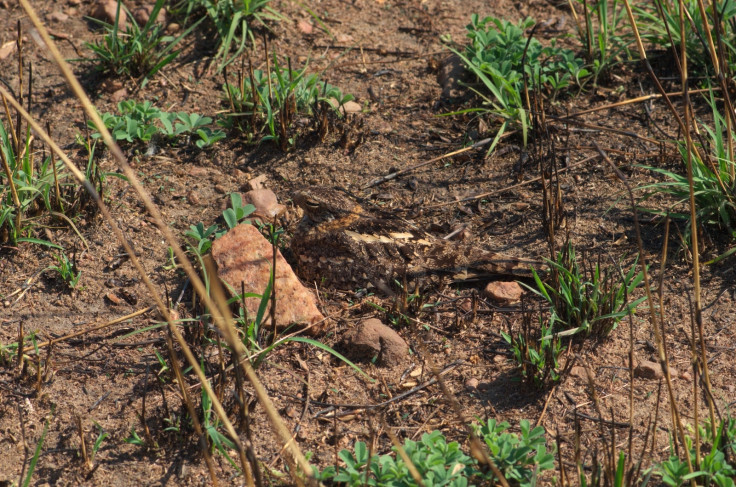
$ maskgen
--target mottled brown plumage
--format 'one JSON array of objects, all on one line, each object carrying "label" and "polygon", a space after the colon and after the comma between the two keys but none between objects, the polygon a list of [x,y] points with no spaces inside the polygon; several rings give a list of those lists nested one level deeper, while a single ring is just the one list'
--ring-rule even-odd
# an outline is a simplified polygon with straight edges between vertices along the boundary
[{"label": "mottled brown plumage", "polygon": [[530,266],[541,267],[541,262],[476,249],[471,245],[438,239],[415,229],[411,224],[399,218],[381,215],[365,208],[341,191],[324,187],[309,187],[295,194],[292,200],[304,210],[304,217],[298,225],[292,240],[292,250],[296,257],[298,274],[307,281],[338,287],[356,288],[374,286],[389,294],[394,280],[402,280],[405,274],[409,282],[431,275],[449,274],[456,279],[465,279],[473,277],[531,276]]}]

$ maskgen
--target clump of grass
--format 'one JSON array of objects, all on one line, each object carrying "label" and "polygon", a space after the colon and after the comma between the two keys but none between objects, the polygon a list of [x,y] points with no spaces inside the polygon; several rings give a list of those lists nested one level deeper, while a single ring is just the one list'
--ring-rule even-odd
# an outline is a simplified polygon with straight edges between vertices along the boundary
[{"label": "clump of grass", "polygon": [[218,71],[222,70],[243,53],[249,39],[253,45],[255,38],[253,23],[267,28],[267,21],[280,21],[283,17],[269,6],[272,0],[184,0],[175,5],[174,10],[185,13],[187,17],[198,12],[203,12],[202,19],[207,19],[208,23],[214,30],[216,34],[217,51],[214,60],[219,62]]},{"label": "clump of grass", "polygon": [[[696,208],[696,217],[699,224],[726,232],[732,240],[736,238],[736,165],[728,149],[728,137],[736,137],[734,133],[726,134],[726,122],[720,112],[712,92],[708,101],[712,109],[713,125],[701,124],[708,138],[695,145],[696,150],[690,154],[692,163],[693,191]],[[664,176],[666,181],[642,186],[638,190],[645,192],[642,203],[656,194],[664,194],[675,200],[666,210],[644,208],[649,212],[685,221],[686,225],[684,236],[687,242],[692,231],[689,211],[677,211],[689,202],[690,194],[689,182],[686,174],[658,167],[642,166],[644,168]],[[678,146],[683,168],[687,169],[688,152],[686,143],[680,142]]]},{"label": "clump of grass", "polygon": [[550,278],[545,283],[534,270],[535,287],[522,284],[550,304],[549,328],[558,336],[563,337],[581,334],[602,337],[607,336],[629,312],[633,312],[645,298],[640,298],[630,303],[625,300],[643,280],[643,272],[636,273],[636,261],[622,277],[616,265],[602,266],[600,262],[592,264],[584,259],[579,262],[572,244],[568,242],[564,249],[558,253],[556,261],[546,260],[551,269]]},{"label": "clump of grass", "polygon": [[[118,3],[115,20],[112,25],[98,19],[89,19],[103,27],[104,35],[100,41],[84,43],[86,47],[93,51],[95,57],[93,61],[99,71],[108,74],[131,76],[135,78],[142,78],[140,86],[145,86],[152,77],[161,69],[172,62],[181,51],[173,49],[197,24],[193,25],[176,37],[165,34],[165,26],[155,21],[166,0],[157,0],[147,22],[141,28],[120,1]],[[121,8],[126,10],[129,23],[126,27],[125,32],[121,32],[119,23]]]},{"label": "clump of grass", "polygon": [[6,129],[5,123],[0,122],[0,159],[3,169],[0,175],[0,241],[14,245],[20,242],[30,242],[60,249],[61,247],[45,240],[35,237],[38,222],[43,216],[54,215],[65,218],[58,210],[71,206],[65,199],[73,192],[74,185],[71,181],[70,174],[61,161],[57,161],[49,155],[40,164],[36,161],[32,147],[32,134],[27,130],[24,138],[16,139],[11,129]]},{"label": "clump of grass", "polygon": [[562,338],[554,332],[550,322],[541,315],[537,318],[539,327],[535,326],[532,321],[533,313],[525,312],[522,316],[521,332],[515,333],[510,329],[506,332],[501,332],[502,337],[512,349],[514,360],[527,384],[542,389],[558,382],[561,378],[559,362],[559,358],[566,348],[562,343]]},{"label": "clump of grass", "polygon": [[571,11],[576,22],[580,41],[584,47],[586,62],[592,71],[594,82],[598,81],[599,77],[609,72],[611,68],[626,59],[630,58],[629,48],[634,36],[626,29],[626,17],[623,3],[616,0],[600,0],[595,2],[587,0],[577,0],[577,5],[582,5],[583,17],[582,22],[571,2]]},{"label": "clump of grass", "polygon": [[301,71],[280,66],[277,58],[274,54],[272,67],[268,71],[252,70],[248,76],[241,72],[237,84],[225,83],[223,87],[225,100],[228,104],[228,111],[222,115],[222,125],[228,128],[239,130],[247,135],[250,141],[275,141],[284,149],[295,144],[296,134],[293,129],[294,122],[297,116],[314,116],[319,103],[329,107],[340,117],[339,107],[355,98],[351,94],[343,94],[339,88],[320,80],[319,74],[308,74],[306,65]]},{"label": "clump of grass", "polygon": [[74,258],[70,259],[65,253],[61,252],[55,256],[57,264],[48,267],[47,270],[55,271],[66,285],[72,290],[76,288],[79,282],[81,275],[81,271],[78,270]]},{"label": "clump of grass", "polygon": [[460,57],[468,70],[477,78],[480,86],[470,86],[482,101],[482,107],[466,109],[446,114],[451,115],[472,113],[487,114],[500,121],[501,125],[488,151],[493,150],[503,134],[509,129],[521,131],[525,146],[527,142],[530,121],[524,97],[526,76],[528,83],[536,86],[554,99],[559,93],[575,84],[579,85],[590,73],[584,66],[584,61],[576,57],[575,53],[568,49],[557,47],[555,40],[545,48],[537,38],[526,38],[525,30],[533,26],[536,21],[528,18],[516,24],[490,16],[482,19],[474,13],[466,29],[469,42],[464,48],[448,46],[450,50]]}]

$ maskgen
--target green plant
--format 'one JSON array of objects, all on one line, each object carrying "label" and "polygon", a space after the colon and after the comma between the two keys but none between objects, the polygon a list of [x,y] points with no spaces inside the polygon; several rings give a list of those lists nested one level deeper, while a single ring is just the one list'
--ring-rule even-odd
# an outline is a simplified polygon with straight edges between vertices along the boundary
[{"label": "green plant", "polygon": [[582,79],[590,75],[584,64],[571,50],[557,47],[554,41],[545,48],[537,38],[526,39],[524,31],[534,25],[534,19],[528,18],[516,24],[489,16],[482,19],[474,13],[467,27],[468,45],[461,49],[448,46],[450,50],[460,57],[466,68],[480,81],[481,87],[471,87],[482,101],[483,107],[471,108],[445,114],[450,115],[473,113],[490,114],[501,121],[501,125],[488,151],[493,150],[503,134],[508,128],[521,130],[525,146],[530,122],[523,95],[525,74],[529,84],[550,92],[553,99],[561,91],[574,83],[579,85]]},{"label": "green plant", "polygon": [[65,253],[60,253],[54,256],[58,265],[50,266],[46,269],[49,270],[56,271],[64,282],[65,282],[70,289],[75,289],[77,286],[82,272],[78,270],[74,258],[70,261],[68,257]]},{"label": "green plant", "polygon": [[[243,205],[242,201],[242,197],[240,193],[230,193],[231,207],[223,211],[222,215],[229,229],[231,229],[235,227],[249,215],[255,211],[255,207],[251,204]],[[245,223],[249,223],[249,221],[245,219]]]},{"label": "green plant", "polygon": [[[554,467],[554,447],[548,452],[542,426],[531,429],[528,421],[520,421],[521,436],[505,432],[509,427],[508,423],[497,424],[493,419],[471,425],[488,447],[491,459],[511,485],[524,487],[534,485],[539,474]],[[470,485],[486,485],[498,480],[489,472],[480,469],[477,460],[466,455],[456,441],[448,443],[440,431],[423,434],[419,442],[406,440],[402,447],[407,456],[418,472],[423,484],[428,487],[444,486],[463,487]],[[360,441],[355,444],[353,452],[346,449],[338,453],[345,466],[329,467],[316,476],[323,481],[340,482],[349,487],[358,486],[418,486],[397,448],[393,447],[395,455],[369,455],[367,445]]]},{"label": "green plant", "polygon": [[[696,150],[691,153],[693,184],[693,192],[696,210],[696,217],[700,225],[714,227],[726,232],[732,239],[736,239],[736,165],[728,153],[727,137],[735,137],[734,133],[726,134],[726,123],[711,92],[709,100],[713,117],[713,126],[702,124],[708,138],[701,144],[696,145]],[[642,202],[656,194],[665,194],[676,199],[670,208],[677,208],[688,203],[690,196],[687,175],[662,168],[647,166],[640,167],[664,175],[667,181],[642,186],[638,189],[645,192]],[[658,210],[645,208],[646,211],[686,221],[685,237],[688,241],[692,230],[689,211]],[[678,146],[683,167],[687,167],[688,150],[686,144],[680,142]]]},{"label": "green plant", "polygon": [[255,41],[253,29],[249,26],[255,22],[267,28],[266,20],[277,21],[283,17],[269,6],[270,0],[184,0],[175,6],[175,10],[182,11],[188,16],[199,10],[203,10],[205,14],[201,19],[207,19],[217,34],[217,51],[214,58],[219,61],[218,71],[222,71],[225,67],[240,56],[245,48],[247,40],[251,40],[252,45]]},{"label": "green plant", "polygon": [[583,4],[584,17],[582,26],[573,7],[572,12],[578,22],[578,32],[579,38],[585,49],[586,61],[591,67],[595,83],[600,75],[630,56],[628,47],[632,39],[631,33],[623,30],[626,25],[625,8],[616,0],[599,0],[595,1],[583,0],[577,0],[577,4]]},{"label": "green plant", "polygon": [[545,259],[550,267],[551,278],[544,283],[534,269],[533,271],[536,288],[521,283],[530,290],[545,299],[550,305],[549,327],[556,336],[563,337],[583,333],[601,337],[608,335],[629,312],[634,312],[636,308],[646,297],[640,298],[628,304],[624,301],[643,280],[643,272],[636,273],[636,261],[624,276],[620,276],[618,270],[613,266],[602,267],[599,261],[593,265],[583,259],[582,267],[578,261],[572,244],[568,242],[564,249],[557,254],[557,262]]},{"label": "green plant", "polygon": [[109,437],[109,433],[105,432],[101,425],[100,425],[95,421],[93,421],[95,425],[98,429],[98,435],[93,445],[92,449],[92,453],[90,457],[90,462],[92,462],[103,442]]},{"label": "green plant", "polygon": [[73,183],[69,182],[70,174],[61,161],[55,161],[51,156],[47,157],[39,164],[34,158],[31,142],[33,138],[30,130],[26,130],[25,137],[19,137],[16,144],[10,130],[6,129],[5,123],[0,123],[0,160],[2,167],[0,174],[0,241],[14,245],[20,242],[27,242],[39,244],[61,250],[60,246],[33,236],[37,221],[45,215],[54,215],[64,218],[62,214],[56,211],[62,204],[63,199],[73,187]]},{"label": "green plant", "polygon": [[[554,446],[547,453],[547,448],[544,427],[538,426],[532,429],[528,420],[520,420],[520,435],[506,432],[510,425],[506,422],[499,423],[494,419],[488,419],[486,423],[480,420],[478,425],[474,425],[476,432],[482,439],[490,450],[490,457],[505,478],[514,484],[523,487],[535,485],[537,476],[544,471],[554,469]],[[488,475],[491,480],[496,480],[490,472]]]},{"label": "green plant", "polygon": [[[241,73],[237,84],[224,83],[225,99],[229,105],[229,111],[223,114],[220,124],[228,128],[236,128],[249,134],[249,138],[266,141],[272,140],[281,144],[282,148],[295,143],[291,129],[296,115],[313,116],[315,104],[325,103],[339,116],[339,107],[355,98],[349,94],[343,94],[340,89],[320,80],[317,74],[307,74],[307,66],[299,71],[281,67],[274,55],[270,73],[255,69],[250,78]],[[266,132],[262,138],[257,138],[261,132]]]},{"label": "green plant", "polygon": [[691,437],[686,434],[685,441],[691,459],[698,458],[699,470],[689,473],[688,463],[673,455],[667,460],[658,464],[653,467],[654,473],[661,476],[664,483],[672,487],[678,487],[687,483],[693,479],[697,479],[697,485],[714,485],[720,487],[733,487],[736,474],[736,469],[728,462],[727,453],[731,453],[732,445],[729,435],[734,423],[732,417],[726,416],[718,427],[718,431],[715,436],[711,436],[711,425],[708,419],[704,427],[696,426],[701,431],[701,438],[706,437],[710,438],[715,437],[716,441],[710,447],[709,452],[704,444],[701,448],[696,448]]},{"label": "green plant", "polygon": [[[462,452],[457,442],[447,443],[443,435],[438,431],[424,434],[419,442],[406,439],[403,449],[419,473],[425,486],[450,486],[463,487],[468,485],[468,479],[474,472],[475,461]],[[383,486],[387,485],[406,486],[418,485],[410,475],[408,467],[400,456],[394,457],[387,455],[368,457],[368,451],[365,442],[356,442],[353,453],[348,450],[342,450],[339,455],[346,467],[339,467],[332,479],[335,482],[343,482],[348,486]]]},{"label": "green plant", "polygon": [[521,333],[514,333],[510,330],[506,332],[501,332],[502,337],[512,348],[515,360],[527,382],[541,388],[545,387],[560,380],[558,358],[565,349],[559,336],[553,332],[551,323],[539,315],[539,331],[536,331],[536,327],[531,326],[533,313],[524,313],[522,317],[522,328]]},{"label": "green plant", "polygon": [[[46,419],[42,433],[36,445],[33,457],[32,457],[28,467],[28,471],[25,476],[23,482],[23,487],[27,487],[29,486],[39,458],[41,453],[44,441],[48,432],[49,424],[49,419]],[[51,414],[53,416],[53,409]]]},{"label": "green plant", "polygon": [[121,8],[125,8],[119,0],[113,25],[90,17],[90,20],[101,25],[105,32],[101,41],[85,43],[85,46],[92,50],[95,56],[94,62],[100,71],[111,74],[132,76],[136,78],[142,77],[141,86],[145,86],[152,77],[161,69],[173,61],[178,55],[181,50],[172,50],[197,24],[192,25],[177,37],[165,35],[165,26],[155,21],[166,0],[157,0],[145,25],[141,27],[126,8],[128,23],[124,33],[121,33],[119,23]]},{"label": "green plant", "polygon": [[125,442],[131,444],[143,447],[145,447],[146,443],[144,439],[139,436],[134,427],[131,427],[130,432],[130,436],[124,439]]},{"label": "green plant", "polygon": [[240,468],[228,453],[228,450],[236,450],[237,448],[234,442],[220,432],[221,421],[217,415],[213,413],[212,406],[212,401],[203,386],[202,391],[202,400],[201,404],[203,417],[202,418],[202,425],[211,445],[212,452],[217,451],[225,458],[236,471],[240,472]]},{"label": "green plant", "polygon": [[[220,130],[211,130],[208,126],[214,121],[209,117],[205,117],[195,113],[179,112],[165,112],[155,107],[150,101],[138,102],[131,100],[118,102],[119,115],[108,113],[101,114],[102,121],[110,132],[116,141],[124,140],[131,143],[138,141],[147,142],[157,135],[173,140],[180,136],[194,133],[200,138],[194,143],[200,148],[204,148],[224,138],[226,134]],[[101,136],[93,122],[89,121],[87,126],[94,131],[91,137],[98,140]]]}]

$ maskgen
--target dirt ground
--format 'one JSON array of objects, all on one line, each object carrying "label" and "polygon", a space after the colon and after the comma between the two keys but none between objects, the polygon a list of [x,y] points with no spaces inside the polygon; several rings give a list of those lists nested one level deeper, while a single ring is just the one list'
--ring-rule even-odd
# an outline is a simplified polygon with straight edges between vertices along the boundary
[{"label": "dirt ground", "polygon": [[[335,38],[318,28],[306,35],[297,23],[314,21],[298,2],[271,2],[285,20],[273,23],[268,46],[281,58],[322,74],[324,80],[353,95],[364,110],[351,119],[356,147],[345,151],[334,134],[322,143],[306,134],[286,153],[271,144],[251,145],[235,134],[209,148],[160,146],[152,156],[143,145],[129,146],[126,155],[172,229],[179,235],[198,222],[214,224],[227,203],[227,193],[245,190],[249,180],[260,175],[286,206],[284,252],[300,216],[289,197],[302,187],[318,184],[345,189],[366,202],[413,220],[420,227],[441,237],[464,224],[467,237],[481,247],[530,259],[549,256],[543,224],[539,156],[522,151],[518,134],[504,138],[493,156],[481,149],[428,165],[365,190],[372,180],[463,147],[474,133],[478,139],[493,134],[494,126],[479,134],[478,120],[468,116],[438,117],[457,106],[443,104],[436,68],[448,54],[439,40],[445,33],[462,42],[472,12],[515,21],[528,16],[562,29],[539,32],[540,39],[572,34],[562,43],[578,49],[573,23],[566,6],[552,2],[400,0],[325,0],[310,5]],[[520,305],[499,308],[481,294],[485,282],[457,287],[449,283],[427,292],[427,302],[438,304],[415,317],[421,321],[392,325],[414,350],[411,360],[421,376],[361,363],[372,383],[316,348],[294,342],[273,351],[257,372],[302,450],[312,453],[311,462],[321,468],[335,464],[337,450],[374,439],[376,452],[390,451],[387,427],[400,438],[416,438],[435,429],[467,446],[465,428],[436,384],[378,411],[352,414],[336,421],[315,417],[324,404],[374,405],[430,378],[427,366],[455,366],[443,377],[467,417],[505,419],[517,431],[520,418],[545,426],[551,444],[558,434],[566,470],[573,469],[573,443],[577,422],[588,463],[599,444],[600,429],[583,374],[568,374],[557,387],[541,391],[522,385],[501,331],[520,326]],[[32,485],[204,485],[209,477],[191,429],[165,430],[187,413],[172,382],[156,376],[161,367],[155,354],[167,355],[162,328],[128,334],[160,323],[151,311],[109,328],[55,344],[40,389],[33,368],[20,372],[12,356],[0,370],[0,483],[18,482],[50,417],[48,431]],[[598,143],[636,186],[653,178],[636,164],[677,164],[673,153],[662,152],[656,141],[679,132],[662,101],[634,104],[575,117],[587,127],[551,118],[656,92],[643,70],[634,63],[622,66],[611,79],[550,105],[544,158],[552,145],[561,166],[591,159],[560,174],[566,231],[580,253],[630,263],[637,250],[633,221],[620,181],[591,145]],[[92,211],[74,221],[89,247],[66,225],[50,224],[38,234],[75,252],[82,278],[73,292],[44,268],[55,263],[50,249],[26,243],[0,249],[0,344],[17,343],[19,326],[42,342],[149,307],[153,302],[106,224]],[[81,167],[86,157],[72,141],[84,129],[84,114],[44,48],[40,47],[26,14],[15,2],[0,2],[0,45],[14,38],[18,20],[24,29],[24,55],[34,70],[33,115],[51,125],[53,135]],[[211,37],[198,30],[185,41],[183,54],[143,89],[124,79],[129,99],[154,101],[160,109],[184,110],[214,117],[223,106],[220,76],[211,65]],[[716,403],[723,410],[736,399],[731,344],[734,338],[733,259],[705,269],[702,282],[706,339]],[[690,270],[674,234],[663,278],[670,362],[676,370],[673,381],[686,423],[693,419],[689,305],[692,294]],[[187,278],[169,266],[167,247],[126,182],[110,177],[104,192],[117,224],[126,234],[162,295],[177,299]],[[591,370],[605,419],[629,423],[629,323],[626,319],[607,339],[577,344],[565,358]],[[333,347],[354,324],[372,316],[390,325],[389,317],[368,304],[369,299],[390,308],[390,300],[328,288],[320,290],[320,304],[333,321],[320,340]],[[92,1],[34,1],[42,20],[59,11],[70,16],[64,21],[47,20],[51,29],[68,37],[57,44],[68,59],[90,54],[83,44],[100,35],[84,20]],[[656,380],[637,379],[634,384],[633,434],[639,449],[659,399],[658,460],[666,458],[670,422],[665,391]],[[273,483],[289,483],[278,445],[260,405],[252,410],[254,449]],[[86,63],[74,63],[74,71],[101,112],[115,109],[110,84]],[[654,360],[653,333],[644,312],[633,318],[636,360]],[[664,232],[662,224],[644,216],[643,239],[657,280]],[[94,458],[92,472],[80,460],[79,418],[91,445],[101,428],[109,434]],[[133,430],[142,431],[140,414],[145,400],[145,421],[156,446],[146,448],[125,442]],[[244,483],[221,455],[214,455],[219,479],[225,486]],[[12,56],[0,62],[0,78],[18,89],[17,60]],[[707,235],[705,255],[717,255],[728,248],[717,235]],[[189,288],[177,308],[182,318],[195,317]],[[227,408],[235,416],[232,375],[224,381]],[[251,54],[256,67],[265,67],[262,39]],[[494,191],[488,198],[457,204],[459,198]],[[196,349],[215,365],[216,346]],[[616,428],[617,448],[625,443],[628,428]],[[107,153],[100,159],[104,171],[117,171]],[[478,297],[477,313],[468,312],[472,295]],[[304,394],[315,402],[304,410]],[[123,296],[116,305],[107,296]]]}]

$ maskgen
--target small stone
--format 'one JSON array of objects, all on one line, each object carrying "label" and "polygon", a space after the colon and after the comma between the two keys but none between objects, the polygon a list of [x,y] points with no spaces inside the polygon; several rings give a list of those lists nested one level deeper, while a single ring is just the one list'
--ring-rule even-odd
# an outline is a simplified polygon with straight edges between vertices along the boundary
[{"label": "small stone", "polygon": [[177,23],[173,22],[166,27],[166,33],[169,35],[173,35],[177,33],[181,30],[181,25]]},{"label": "small stone", "polygon": [[495,355],[493,358],[493,362],[497,364],[499,364],[504,362],[507,360],[505,356],[503,355]]},{"label": "small stone", "polygon": [[641,361],[637,366],[634,372],[636,377],[646,379],[660,379],[664,377],[662,369],[659,363],[650,361]]},{"label": "small stone", "polygon": [[257,190],[265,188],[265,183],[267,178],[266,174],[261,174],[249,180],[248,184],[251,190]]},{"label": "small stone", "polygon": [[55,11],[48,15],[48,19],[55,22],[64,22],[69,19],[69,15],[68,15],[61,11]]},{"label": "small stone", "polygon": [[124,87],[124,83],[122,79],[118,78],[109,78],[104,80],[101,86],[102,90],[108,93],[113,93],[118,91]]},{"label": "small stone", "polygon": [[8,41],[1,46],[0,47],[0,60],[4,60],[16,51],[17,45],[16,41]]},{"label": "small stone", "polygon": [[690,382],[693,380],[692,374],[688,371],[684,371],[680,373],[678,377],[683,380]]},{"label": "small stone", "polygon": [[338,43],[343,44],[353,42],[354,38],[351,35],[347,34],[339,33],[336,35],[336,39]]},{"label": "small stone", "polygon": [[[272,244],[263,237],[257,228],[249,224],[240,224],[212,243],[212,256],[216,263],[218,277],[240,293],[242,282],[246,293],[262,294],[270,281],[273,251]],[[277,329],[282,330],[293,324],[310,325],[308,333],[313,335],[319,333],[325,324],[325,319],[318,309],[314,295],[302,285],[278,249],[276,255],[274,285],[276,301],[275,317]],[[256,316],[262,299],[255,297],[250,297],[243,300],[249,316]],[[269,330],[271,326],[270,300],[262,326]]]},{"label": "small stone", "polygon": [[216,192],[220,194],[224,194],[228,192],[228,190],[226,186],[218,183],[219,184],[215,184],[214,188]]},{"label": "small stone", "polygon": [[581,366],[573,366],[570,370],[570,376],[586,380],[587,378],[586,368]]},{"label": "small stone", "polygon": [[304,19],[300,19],[297,24],[297,28],[304,34],[308,35],[313,33],[313,25],[308,21]]},{"label": "small stone", "polygon": [[127,88],[124,87],[119,89],[113,93],[112,94],[110,98],[112,102],[117,103],[128,97],[128,93]]},{"label": "small stone", "polygon": [[340,106],[340,110],[345,114],[358,113],[362,112],[362,106],[358,103],[351,100],[346,102]]},{"label": "small stone", "polygon": [[252,190],[242,195],[242,200],[244,204],[251,204],[255,206],[257,215],[267,219],[272,220],[284,212],[286,207],[278,202],[277,196],[269,189],[255,189],[257,190]]},{"label": "small stone", "polygon": [[[105,22],[109,24],[114,24],[116,18],[118,2],[115,0],[98,0],[92,10],[91,17]],[[127,21],[127,16],[124,9],[121,6],[118,19],[118,26],[120,29],[124,29]]]},{"label": "small stone", "polygon": [[206,168],[197,166],[191,166],[188,172],[189,175],[195,178],[201,178],[206,176],[209,174],[210,170]]},{"label": "small stone", "polygon": [[290,405],[289,405],[285,407],[284,413],[285,415],[293,419],[294,419],[300,416],[299,412],[298,412],[294,406]]},{"label": "small stone", "polygon": [[375,318],[371,318],[362,322],[353,330],[347,333],[343,342],[349,356],[356,360],[378,358],[378,363],[383,366],[392,367],[401,364],[408,355],[409,347],[402,337],[394,330]]},{"label": "small stone", "polygon": [[200,205],[201,201],[197,192],[195,191],[189,191],[187,194],[187,200],[190,204],[195,205]]},{"label": "small stone", "polygon": [[[133,11],[133,17],[136,21],[140,27],[144,26],[148,21],[153,10],[154,6],[150,4],[140,7]],[[163,25],[166,21],[166,8],[161,8],[158,13],[155,22]]]},{"label": "small stone", "polygon": [[122,304],[122,299],[119,298],[115,293],[111,292],[110,292],[105,295],[106,299],[110,302],[115,305],[119,305]]},{"label": "small stone", "polygon": [[519,301],[523,292],[523,291],[517,282],[513,281],[493,281],[488,284],[484,290],[485,295],[491,299],[501,304],[510,304]]},{"label": "small stone", "polygon": [[478,379],[474,378],[470,378],[465,381],[465,385],[466,389],[468,389],[473,390],[478,388],[479,383]]}]

